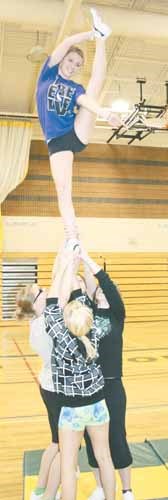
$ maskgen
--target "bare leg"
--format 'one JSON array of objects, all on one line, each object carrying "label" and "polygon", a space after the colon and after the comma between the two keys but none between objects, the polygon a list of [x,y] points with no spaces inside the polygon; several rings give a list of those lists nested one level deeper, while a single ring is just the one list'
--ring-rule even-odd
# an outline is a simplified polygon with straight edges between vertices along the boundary
[{"label": "bare leg", "polygon": [[111,457],[109,446],[109,439],[108,435],[109,425],[108,423],[102,425],[96,426],[91,426],[87,427],[88,434],[90,436],[96,459],[99,465],[100,475],[106,500],[115,500],[115,473]]},{"label": "bare leg", "polygon": [[60,453],[57,453],[50,467],[50,469],[48,477],[47,486],[44,494],[43,495],[43,500],[50,500],[54,498],[55,498],[55,496],[60,484]]},{"label": "bare leg", "polygon": [[122,489],[124,490],[131,489],[131,466],[129,466],[122,469],[119,469],[118,471],[121,479],[122,485]]},{"label": "bare leg", "polygon": [[[92,71],[90,79],[87,88],[87,93],[91,96],[95,97],[95,99],[98,99],[104,83],[106,75],[106,71],[107,67],[106,56],[105,41],[102,37],[102,39],[96,39],[96,49],[92,67]],[[101,60],[101,65],[100,63]]]},{"label": "bare leg", "polygon": [[83,431],[74,431],[70,429],[64,429],[60,428],[59,431],[59,437],[61,456],[61,474],[62,496],[62,500],[76,500],[76,472],[78,461],[78,451],[82,437],[83,437]]},{"label": "bare leg", "polygon": [[103,488],[101,480],[100,473],[98,468],[92,468],[92,471],[94,475],[96,482],[97,487],[102,488]]},{"label": "bare leg", "polygon": [[[131,466],[129,466],[118,470],[120,477],[122,485],[122,489],[125,490],[131,490]],[[102,489],[103,487],[100,475],[99,469],[97,468],[92,468],[92,471],[94,475],[96,482],[97,487]]]},{"label": "bare leg", "polygon": [[63,151],[65,152],[54,153],[50,158],[50,162],[51,170],[57,192],[58,202],[60,213],[63,220],[66,238],[76,238],[78,233],[76,223],[75,214],[72,201],[72,175],[73,153],[70,151]]},{"label": "bare leg", "polygon": [[39,488],[46,488],[47,483],[51,465],[55,457],[58,452],[58,444],[52,442],[44,452],[42,456],[40,467],[37,486]]},{"label": "bare leg", "polygon": [[[93,64],[91,77],[86,90],[86,94],[96,100],[99,98],[102,89],[106,74],[106,60],[105,45],[105,41],[102,37],[102,39],[96,39],[96,50],[94,59]],[[77,135],[81,141],[85,144],[89,143],[89,139],[96,121],[96,116],[91,112],[81,107],[75,119],[75,130]]]}]

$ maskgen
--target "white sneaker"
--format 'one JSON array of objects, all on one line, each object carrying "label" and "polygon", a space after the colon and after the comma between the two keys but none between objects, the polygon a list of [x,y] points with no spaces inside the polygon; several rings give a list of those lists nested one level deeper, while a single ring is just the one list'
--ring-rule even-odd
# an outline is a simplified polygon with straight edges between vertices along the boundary
[{"label": "white sneaker", "polygon": [[79,479],[80,475],[80,470],[79,466],[77,466],[76,473],[76,479]]},{"label": "white sneaker", "polygon": [[93,30],[96,38],[106,38],[111,34],[112,30],[109,26],[102,22],[100,15],[97,13],[96,9],[92,8],[90,10],[92,15],[93,21]]},{"label": "white sneaker", "polygon": [[[30,500],[42,500],[43,498],[43,494],[37,495],[36,495],[33,491],[30,496]],[[60,500],[61,498],[61,491],[59,491],[61,490],[57,491],[55,498],[55,500]]]},{"label": "white sneaker", "polygon": [[105,496],[103,488],[99,487],[97,487],[93,492],[89,498],[87,499],[90,500],[105,500]]},{"label": "white sneaker", "polygon": [[55,498],[55,500],[60,500],[61,498],[61,490],[60,490],[58,491],[57,492]]},{"label": "white sneaker", "polygon": [[78,239],[74,238],[72,238],[68,239],[65,243],[65,248],[69,249],[67,250],[71,250],[75,251],[78,247],[79,250],[80,246],[80,243]]},{"label": "white sneaker", "polygon": [[128,491],[124,493],[123,494],[123,498],[122,496],[123,500],[135,500],[135,498],[132,491]]},{"label": "white sneaker", "polygon": [[43,494],[38,495],[37,496],[33,490],[30,496],[30,500],[42,500],[43,496]]}]

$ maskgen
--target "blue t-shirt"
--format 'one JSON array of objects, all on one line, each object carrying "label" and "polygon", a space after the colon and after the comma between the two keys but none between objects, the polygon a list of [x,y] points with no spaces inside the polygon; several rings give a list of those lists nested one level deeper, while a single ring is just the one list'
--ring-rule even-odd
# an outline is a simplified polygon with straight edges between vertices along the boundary
[{"label": "blue t-shirt", "polygon": [[38,80],[36,96],[37,102],[37,107],[39,119],[46,141],[47,142],[54,138],[64,135],[73,129],[75,116],[74,108],[77,105],[76,100],[80,95],[85,93],[85,90],[83,86],[71,80],[64,79],[59,73],[59,65],[56,65],[49,67],[50,58],[48,58],[43,67]]}]

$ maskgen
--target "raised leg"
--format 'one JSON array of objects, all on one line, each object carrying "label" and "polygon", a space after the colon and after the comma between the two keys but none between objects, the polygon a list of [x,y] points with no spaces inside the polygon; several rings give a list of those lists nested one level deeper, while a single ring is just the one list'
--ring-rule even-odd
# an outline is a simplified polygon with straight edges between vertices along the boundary
[{"label": "raised leg", "polygon": [[[96,40],[96,50],[92,68],[92,73],[86,91],[86,95],[95,99],[93,100],[98,100],[100,93],[102,89],[105,78],[106,72],[106,61],[105,42],[106,41],[102,38]],[[76,133],[79,138],[84,144],[88,143],[91,134],[96,120],[96,115],[82,107],[81,107],[75,119],[75,125],[74,125]]]}]

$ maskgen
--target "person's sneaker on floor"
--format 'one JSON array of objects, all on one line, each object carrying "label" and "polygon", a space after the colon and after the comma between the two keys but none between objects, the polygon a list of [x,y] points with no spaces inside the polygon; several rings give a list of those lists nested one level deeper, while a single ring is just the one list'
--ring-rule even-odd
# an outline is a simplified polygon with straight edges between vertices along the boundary
[{"label": "person's sneaker on floor", "polygon": [[43,495],[45,490],[44,488],[37,488],[36,490],[32,491],[30,496],[30,500],[41,500],[43,499]]},{"label": "person's sneaker on floor", "polygon": [[132,491],[125,491],[127,492],[123,493],[122,499],[125,500],[135,500],[135,499],[134,495]]},{"label": "person's sneaker on floor", "polygon": [[76,478],[79,479],[80,475],[80,470],[79,466],[77,466],[76,473]]},{"label": "person's sneaker on floor", "polygon": [[103,488],[99,487],[97,487],[89,497],[88,500],[105,500],[105,496]]},{"label": "person's sneaker on floor", "polygon": [[96,38],[106,38],[111,34],[112,30],[109,26],[102,22],[100,15],[97,13],[96,9],[92,8],[90,10],[92,15],[93,21],[93,30]]}]

